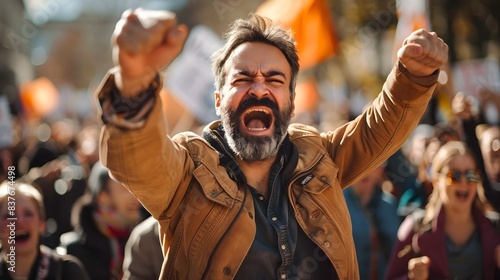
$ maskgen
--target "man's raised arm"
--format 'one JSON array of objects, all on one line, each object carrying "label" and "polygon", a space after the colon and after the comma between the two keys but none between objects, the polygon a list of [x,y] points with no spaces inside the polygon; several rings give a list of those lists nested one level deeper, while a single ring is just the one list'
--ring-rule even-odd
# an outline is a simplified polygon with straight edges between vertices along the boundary
[{"label": "man's raised arm", "polygon": [[118,22],[112,37],[114,66],[105,78],[97,93],[100,117],[104,125],[101,135],[100,161],[109,168],[112,176],[127,187],[156,218],[168,207],[183,176],[183,172],[189,172],[191,166],[184,150],[168,139],[165,119],[158,94],[162,87],[159,71],[167,67],[182,50],[188,31],[186,26],[178,24],[174,14],[166,11],[150,11],[139,9],[132,11],[126,11]]}]

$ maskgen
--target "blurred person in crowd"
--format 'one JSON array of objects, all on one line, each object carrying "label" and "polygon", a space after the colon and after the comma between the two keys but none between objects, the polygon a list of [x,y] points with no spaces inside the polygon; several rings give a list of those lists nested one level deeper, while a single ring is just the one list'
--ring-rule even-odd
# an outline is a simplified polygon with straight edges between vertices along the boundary
[{"label": "blurred person in crowd", "polygon": [[391,192],[398,198],[406,191],[415,187],[415,181],[417,177],[418,170],[425,147],[426,141],[432,137],[434,130],[434,126],[427,124],[418,124],[400,149],[393,154],[387,161],[386,170],[386,174],[393,184],[394,188]]},{"label": "blurred person in crowd", "polygon": [[[495,89],[495,86],[489,86],[485,87],[481,87],[477,89],[476,93],[473,98],[477,98],[476,103],[477,101],[477,114],[476,118],[478,118],[480,123],[487,123],[493,125],[500,125],[500,119],[498,115],[500,112],[500,89],[498,88]],[[500,55],[500,53],[497,50],[497,55]],[[496,60],[500,59],[500,56]],[[494,110],[490,109],[494,108]]]},{"label": "blurred person in crowd", "polygon": [[413,132],[417,134],[418,145],[413,144],[406,153],[409,158],[409,162],[412,163],[411,168],[416,170],[416,174],[410,187],[400,194],[398,205],[398,215],[403,219],[417,209],[424,208],[427,202],[428,198],[432,191],[433,187],[429,176],[430,168],[433,157],[441,145],[449,141],[453,141],[460,140],[456,127],[450,123],[446,122],[442,122],[434,125],[421,124],[416,128],[425,128],[419,131]]},{"label": "blurred person in crowd", "polygon": [[397,198],[382,189],[381,184],[384,180],[384,168],[382,165],[360,181],[343,191],[351,219],[352,223],[352,230],[358,262],[360,274],[360,279],[382,279],[385,273],[386,268],[393,246],[396,242],[398,229],[401,221],[397,213]]},{"label": "blurred person in crowd", "polygon": [[78,258],[83,263],[91,278],[96,280],[113,279],[121,279],[122,274],[123,251],[132,228],[140,222],[140,205],[136,198],[119,183],[109,177],[108,169],[97,163],[93,167],[88,182],[89,193],[81,197],[76,203],[72,212],[72,218],[74,222],[74,232],[64,233],[61,237],[61,249]]},{"label": "blurred person in crowd", "polygon": [[437,139],[442,144],[446,143],[450,141],[459,141],[462,139],[459,132],[457,130],[457,125],[453,122],[446,121],[448,122],[444,122],[436,123],[434,126],[434,133],[433,137]]},{"label": "blurred person in crowd", "polygon": [[436,34],[421,30],[412,33],[399,51],[399,57],[378,98],[356,119],[333,131],[322,133],[311,127],[299,124],[289,125],[294,112],[295,83],[299,67],[297,54],[292,33],[255,14],[246,20],[237,19],[226,35],[226,44],[212,56],[216,80],[215,105],[221,120],[208,124],[201,136],[188,132],[168,137],[157,93],[161,88],[159,70],[167,67],[180,52],[188,33],[185,25],[178,25],[172,13],[138,9],[126,12],[116,26],[113,43],[117,67],[110,71],[97,93],[103,124],[100,160],[110,169],[113,176],[138,197],[146,208],[160,223],[160,234],[165,260],[160,277],[164,279],[269,279],[301,277],[335,279],[358,279],[359,274],[349,214],[341,191],[364,177],[379,166],[402,145],[419,120],[435,87],[440,67],[447,59],[447,46]]},{"label": "blurred person in crowd", "polygon": [[425,147],[422,153],[421,161],[420,161],[417,172],[417,176],[415,179],[413,187],[406,190],[399,199],[397,210],[399,216],[404,219],[404,218],[418,209],[423,209],[427,203],[429,197],[433,189],[429,174],[433,158],[439,148],[442,144],[437,137],[432,137],[426,141]]},{"label": "blurred person in crowd", "polygon": [[133,229],[127,242],[125,248],[123,265],[124,275],[123,280],[155,280],[159,279],[162,264],[164,259],[159,237],[159,226],[158,222],[154,217],[150,216]]},{"label": "blurred person in crowd", "polygon": [[66,152],[55,159],[45,164],[41,167],[37,167],[31,168],[25,177],[25,180],[33,184],[39,188],[43,194],[46,207],[47,227],[46,233],[42,238],[42,244],[54,249],[60,244],[60,237],[63,233],[74,230],[71,221],[71,210],[74,204],[85,192],[87,188],[87,179],[92,167],[98,160],[98,149],[99,129],[94,126],[86,126],[71,138],[66,138]]},{"label": "blurred person in crowd", "polygon": [[440,147],[433,160],[430,173],[434,189],[424,210],[416,211],[407,217],[398,231],[398,240],[392,253],[391,260],[387,270],[386,279],[500,279],[500,249],[499,216],[485,198],[481,183],[481,176],[477,168],[475,157],[463,142],[457,141],[451,141]]},{"label": "blurred person in crowd", "polygon": [[[25,135],[26,146],[20,159],[19,164],[19,170],[23,175],[29,172],[32,168],[41,167],[66,153],[69,147],[68,137],[69,135],[68,131],[63,131],[65,130],[63,126],[54,122],[50,123],[42,122],[36,125],[30,124],[27,125],[33,126],[33,135]],[[74,129],[67,126],[72,132]]]},{"label": "blurred person in crowd", "polygon": [[411,135],[407,142],[406,141],[402,148],[409,162],[414,166],[418,168],[421,164],[424,152],[429,139],[435,134],[435,129],[433,125],[425,124],[419,124],[414,130]]},{"label": "blurred person in crowd", "polygon": [[485,184],[485,193],[487,197],[497,211],[500,211],[500,127],[495,125],[484,125],[480,134],[479,139],[480,153],[478,153],[484,161],[484,169],[487,181]]},{"label": "blurred person in crowd", "polygon": [[497,126],[484,124],[481,120],[480,111],[475,100],[459,91],[455,96],[452,102],[452,111],[455,118],[454,121],[460,132],[462,140],[467,143],[468,147],[472,150],[478,164],[478,170],[483,174],[482,178],[482,182],[485,195],[496,211],[500,211],[500,130]]},{"label": "blurred person in crowd", "polygon": [[1,245],[0,258],[0,279],[27,279],[31,280],[40,279],[64,279],[69,280],[90,279],[80,261],[71,256],[60,255],[50,248],[40,244],[40,238],[45,230],[45,212],[42,195],[34,186],[19,182],[3,181],[0,185],[0,241]]}]

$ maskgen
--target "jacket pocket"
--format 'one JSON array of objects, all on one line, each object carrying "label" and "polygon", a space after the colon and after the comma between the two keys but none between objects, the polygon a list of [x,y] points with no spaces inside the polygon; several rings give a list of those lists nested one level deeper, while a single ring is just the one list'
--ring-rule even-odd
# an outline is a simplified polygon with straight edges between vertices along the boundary
[{"label": "jacket pocket", "polygon": [[213,172],[205,165],[201,164],[194,170],[193,175],[195,179],[196,179],[207,199],[217,204],[222,205],[228,207],[232,207],[237,194],[238,189],[236,182],[232,181],[228,176],[224,176],[226,171],[224,167],[220,166],[218,172],[225,172],[221,174]]},{"label": "jacket pocket", "polygon": [[323,156],[313,168],[302,177],[297,182],[302,185],[304,191],[314,194],[318,194],[322,193],[325,189],[333,187],[336,180],[336,177],[338,172],[338,168],[333,162],[327,155],[323,155]]}]

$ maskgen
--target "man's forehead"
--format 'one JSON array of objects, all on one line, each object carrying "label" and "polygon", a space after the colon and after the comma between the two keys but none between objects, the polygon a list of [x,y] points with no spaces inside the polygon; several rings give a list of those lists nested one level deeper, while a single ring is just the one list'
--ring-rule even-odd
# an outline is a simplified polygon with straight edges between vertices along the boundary
[{"label": "man's forehead", "polygon": [[227,71],[254,71],[258,70],[265,71],[275,70],[284,72],[285,73],[291,71],[291,68],[286,58],[280,49],[272,45],[259,42],[248,42],[240,45],[234,49],[228,58],[225,66]]}]

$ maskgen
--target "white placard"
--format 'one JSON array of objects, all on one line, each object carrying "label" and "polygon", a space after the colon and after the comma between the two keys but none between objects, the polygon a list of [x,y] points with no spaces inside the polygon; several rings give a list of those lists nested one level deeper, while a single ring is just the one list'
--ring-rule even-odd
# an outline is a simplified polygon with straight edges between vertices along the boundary
[{"label": "white placard", "polygon": [[[453,69],[453,79],[456,92],[460,91],[469,96],[477,98],[480,90],[485,88],[493,92],[500,92],[500,68],[499,63],[495,60],[485,58],[487,59],[479,59],[459,61],[454,64]],[[485,108],[484,116],[487,123],[492,124],[498,124],[499,121],[500,111],[493,103],[488,103]]]},{"label": "white placard", "polygon": [[492,59],[475,59],[473,60],[465,60],[456,62],[453,67],[453,80],[456,91],[461,91],[468,95],[477,96],[478,91],[482,88],[487,88],[496,91],[500,91],[500,70],[499,63]]},{"label": "white placard", "polygon": [[205,26],[196,26],[191,30],[182,52],[169,67],[165,74],[165,86],[171,94],[185,106],[201,123],[205,124],[216,119],[214,97],[214,77],[211,66],[211,55],[222,46],[222,39],[210,29]]}]

